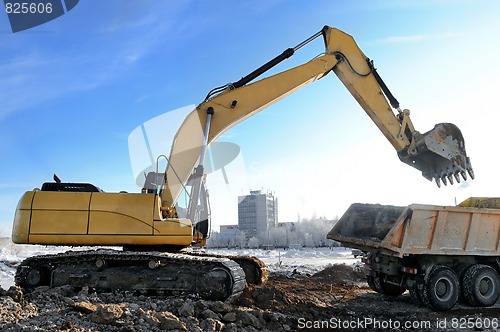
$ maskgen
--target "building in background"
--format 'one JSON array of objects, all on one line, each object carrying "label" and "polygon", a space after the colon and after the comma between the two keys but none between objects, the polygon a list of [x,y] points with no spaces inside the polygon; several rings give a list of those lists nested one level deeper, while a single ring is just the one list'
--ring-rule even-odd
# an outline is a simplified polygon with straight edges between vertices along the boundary
[{"label": "building in background", "polygon": [[239,232],[238,225],[220,225],[220,229],[219,236],[224,242],[226,242],[230,243],[231,241],[232,240],[237,238],[239,234],[237,233]]},{"label": "building in background", "polygon": [[254,237],[258,237],[262,234],[266,234],[271,229],[277,227],[278,223],[278,199],[270,192],[264,193],[260,190],[255,191],[251,191],[250,195],[240,196],[238,198],[238,229],[244,232],[247,238]]},{"label": "building in background", "polygon": [[218,235],[218,243],[223,246],[227,247],[231,247],[235,246],[239,237],[240,233],[239,228],[238,230],[238,225],[220,225],[220,231]]},{"label": "building in background", "polygon": [[238,229],[238,225],[220,225],[220,233],[226,233],[234,236],[238,233],[236,232],[240,229]]}]

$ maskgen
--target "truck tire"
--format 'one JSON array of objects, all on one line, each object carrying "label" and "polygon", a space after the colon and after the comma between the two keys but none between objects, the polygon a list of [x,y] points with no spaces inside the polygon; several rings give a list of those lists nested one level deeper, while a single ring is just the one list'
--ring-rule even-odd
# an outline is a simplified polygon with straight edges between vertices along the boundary
[{"label": "truck tire", "polygon": [[463,279],[462,286],[465,299],[470,305],[478,307],[490,306],[496,303],[499,297],[500,287],[500,283],[498,273],[491,267],[487,265],[475,264],[466,271]]},{"label": "truck tire", "polygon": [[457,276],[453,270],[443,265],[435,265],[430,271],[428,275],[424,280],[423,288],[420,292],[420,296],[424,304],[434,310],[439,311],[443,311],[451,309],[457,302],[460,290],[460,284]]},{"label": "truck tire", "polygon": [[384,279],[383,275],[377,273],[376,277],[372,277],[373,279],[374,290],[381,294],[389,296],[398,296],[404,293],[406,289],[399,286],[388,283],[384,281]]},{"label": "truck tire", "polygon": [[464,296],[463,283],[465,272],[472,266],[469,264],[462,264],[455,268],[455,272],[459,280],[461,286],[459,295],[458,302],[462,304],[467,304],[467,302]]}]

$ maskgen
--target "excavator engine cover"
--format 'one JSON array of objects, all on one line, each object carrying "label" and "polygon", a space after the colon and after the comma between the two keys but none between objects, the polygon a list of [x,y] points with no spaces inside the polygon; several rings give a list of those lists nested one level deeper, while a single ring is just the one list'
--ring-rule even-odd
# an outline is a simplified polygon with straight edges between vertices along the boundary
[{"label": "excavator engine cover", "polygon": [[460,176],[467,181],[467,173],[474,180],[474,173],[468,157],[466,153],[464,140],[461,131],[456,125],[449,123],[439,123],[431,130],[423,134],[416,132],[413,133],[413,141],[409,148],[398,153],[400,159],[411,166],[419,169],[424,177],[431,181],[435,179],[437,186],[441,187],[441,182],[447,185],[447,183],[453,184],[453,178],[460,183]]}]

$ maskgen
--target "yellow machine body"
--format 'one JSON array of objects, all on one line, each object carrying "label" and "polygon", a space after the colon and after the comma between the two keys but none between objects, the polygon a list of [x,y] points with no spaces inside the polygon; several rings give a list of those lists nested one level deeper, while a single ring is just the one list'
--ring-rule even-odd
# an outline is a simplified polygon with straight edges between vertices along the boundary
[{"label": "yellow machine body", "polygon": [[86,192],[27,191],[20,200],[15,215],[12,236],[13,243],[45,244],[50,245],[84,245],[125,246],[129,245],[154,246],[166,244],[184,247],[192,245],[194,241],[192,224],[190,220],[179,218],[163,218],[160,209],[160,200],[158,195],[150,194],[120,193]]}]

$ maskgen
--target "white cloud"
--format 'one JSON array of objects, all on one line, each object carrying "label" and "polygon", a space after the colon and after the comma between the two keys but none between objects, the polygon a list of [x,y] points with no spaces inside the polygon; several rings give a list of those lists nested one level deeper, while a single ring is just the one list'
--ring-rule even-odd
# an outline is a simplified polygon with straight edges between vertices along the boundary
[{"label": "white cloud", "polygon": [[395,36],[391,36],[377,40],[378,43],[387,44],[393,44],[414,43],[418,43],[433,40],[440,40],[455,37],[455,33],[447,32],[445,33],[436,34],[430,35],[423,34],[405,35]]},{"label": "white cloud", "polygon": [[[79,53],[50,50],[31,52],[27,50],[29,55],[21,57],[4,57],[3,63],[0,67],[0,106],[0,120],[4,118],[13,112],[19,111],[47,101],[65,96],[72,93],[93,89],[109,79],[107,63],[103,60],[107,56],[105,52],[93,52],[91,57],[87,51]],[[33,48],[37,48],[35,42]]]}]

